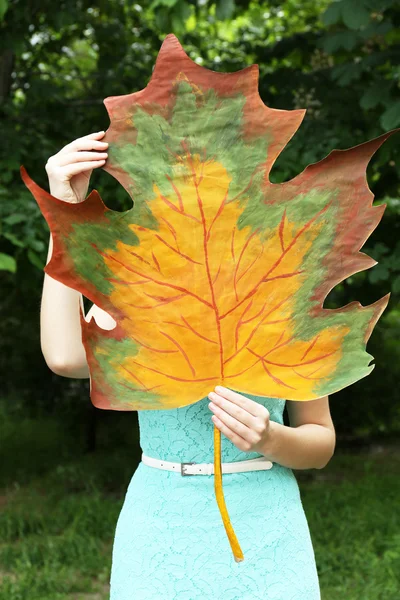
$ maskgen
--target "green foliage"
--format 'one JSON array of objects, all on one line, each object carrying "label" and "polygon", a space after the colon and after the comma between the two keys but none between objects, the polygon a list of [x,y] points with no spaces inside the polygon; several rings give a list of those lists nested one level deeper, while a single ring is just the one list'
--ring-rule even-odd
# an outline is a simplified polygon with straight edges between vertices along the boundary
[{"label": "green foliage", "polygon": [[381,116],[381,123],[383,128],[388,129],[393,128],[400,124],[400,101],[397,101],[392,104],[387,109]]},{"label": "green foliage", "polygon": [[397,475],[400,464],[399,454],[384,454],[375,456],[347,454],[336,454],[326,468],[312,482],[301,484],[302,500],[310,527],[321,585],[322,597],[326,600],[334,600],[338,598],[372,600],[397,600],[400,583],[400,527],[399,512],[392,509],[397,503],[400,491],[400,480]]},{"label": "green foliage", "polygon": [[16,262],[14,258],[13,257],[3,253],[0,253],[0,270],[6,270],[10,271],[14,273],[16,272]]},{"label": "green foliage", "polygon": [[0,0],[0,20],[4,18],[5,13],[7,12],[8,6],[8,0]]}]

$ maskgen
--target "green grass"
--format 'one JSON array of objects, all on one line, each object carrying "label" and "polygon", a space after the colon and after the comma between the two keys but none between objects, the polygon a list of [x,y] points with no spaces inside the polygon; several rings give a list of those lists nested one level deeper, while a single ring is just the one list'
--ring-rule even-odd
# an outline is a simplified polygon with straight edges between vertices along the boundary
[{"label": "green grass", "polygon": [[[128,426],[129,443],[116,446],[114,439],[107,449],[101,437],[101,449],[94,455],[81,455],[79,440],[70,439],[62,425],[50,420],[32,422],[25,420],[15,429],[8,423],[0,426],[3,454],[0,475],[0,600],[108,600],[113,536],[126,489],[140,454],[137,442],[132,437],[132,427]],[[315,549],[323,600],[398,600],[400,587],[400,457],[398,453],[379,455],[343,454],[338,451],[324,470],[296,471]]]},{"label": "green grass", "polygon": [[313,472],[316,478],[312,481],[299,481],[305,510],[308,520],[314,545],[322,592],[322,600],[398,600],[400,595],[400,455],[394,452],[376,456],[344,454],[338,452],[324,470]]}]

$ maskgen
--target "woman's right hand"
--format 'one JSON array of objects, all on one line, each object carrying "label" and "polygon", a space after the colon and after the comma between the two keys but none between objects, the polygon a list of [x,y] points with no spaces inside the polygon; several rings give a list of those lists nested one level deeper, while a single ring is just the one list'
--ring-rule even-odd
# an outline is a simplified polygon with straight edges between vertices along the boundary
[{"label": "woman's right hand", "polygon": [[108,147],[108,143],[100,141],[105,136],[105,131],[99,131],[76,139],[62,148],[58,153],[50,157],[46,163],[45,167],[49,180],[51,194],[59,199],[72,203],[78,203],[83,201],[86,197],[91,174],[93,169],[104,165],[108,156],[106,151]]}]

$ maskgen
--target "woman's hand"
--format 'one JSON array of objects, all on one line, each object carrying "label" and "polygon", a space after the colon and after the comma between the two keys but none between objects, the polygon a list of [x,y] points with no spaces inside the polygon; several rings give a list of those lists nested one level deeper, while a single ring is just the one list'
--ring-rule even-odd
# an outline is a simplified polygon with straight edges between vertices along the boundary
[{"label": "woman's hand", "polygon": [[108,147],[108,143],[99,140],[106,134],[103,130],[83,137],[78,138],[66,145],[56,154],[50,157],[47,162],[45,168],[48,175],[50,186],[50,191],[52,195],[67,202],[74,203],[82,202],[86,197],[91,174],[93,169],[104,165],[108,156],[106,151]]},{"label": "woman's hand", "polygon": [[272,441],[272,432],[270,418],[270,414],[267,408],[260,404],[238,393],[223,387],[217,385],[214,392],[210,392],[208,396],[212,402],[208,405],[214,414],[212,420],[216,427],[240,450],[250,452],[257,452],[265,455],[270,449]]}]

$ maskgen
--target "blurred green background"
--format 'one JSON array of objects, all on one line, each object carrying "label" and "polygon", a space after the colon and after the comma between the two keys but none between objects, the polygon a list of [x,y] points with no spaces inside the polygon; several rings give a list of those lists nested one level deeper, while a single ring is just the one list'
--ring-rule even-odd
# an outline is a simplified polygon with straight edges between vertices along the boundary
[{"label": "blurred green background", "polygon": [[[134,3],[117,0],[86,1],[0,0],[0,117],[2,141],[0,148],[0,310],[0,445],[0,600],[102,600],[108,598],[112,539],[127,486],[140,458],[137,414],[94,409],[89,400],[89,381],[61,377],[49,371],[40,349],[39,313],[49,231],[36,203],[20,179],[20,165],[47,190],[46,160],[74,138],[109,127],[109,118],[102,99],[143,89],[147,84],[164,36],[175,32],[188,55],[200,65],[216,71],[233,72],[256,62],[260,67],[259,94],[267,106],[279,109],[307,108],[302,124],[273,166],[270,178],[275,184],[293,178],[309,164],[323,159],[333,149],[347,149],[400,126],[400,3],[393,0],[299,0],[259,2],[244,0],[158,0]],[[400,153],[398,133],[383,144],[368,164],[367,179],[376,203],[388,205],[380,223],[361,249],[379,263],[342,281],[329,294],[323,306],[334,309],[355,300],[366,306],[391,291],[390,303],[375,327],[367,347],[377,366],[368,377],[329,397],[337,435],[336,454],[324,470],[296,471],[315,548],[323,600],[397,600],[400,596],[400,453],[399,449],[400,415],[399,369],[400,357]],[[132,203],[123,187],[99,168],[92,175],[90,189],[96,188],[110,209],[126,210]]]}]

